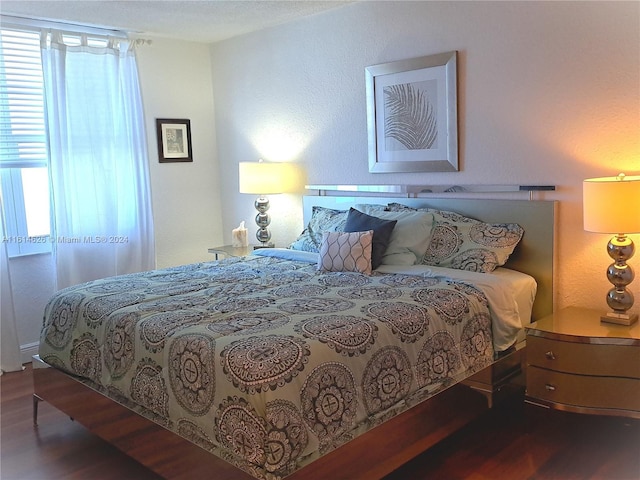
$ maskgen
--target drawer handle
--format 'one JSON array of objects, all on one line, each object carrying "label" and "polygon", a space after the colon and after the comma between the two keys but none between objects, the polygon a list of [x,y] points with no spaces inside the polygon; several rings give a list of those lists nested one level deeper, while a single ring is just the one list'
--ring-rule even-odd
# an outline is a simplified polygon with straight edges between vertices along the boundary
[{"label": "drawer handle", "polygon": [[553,352],[551,351],[549,351],[545,353],[545,357],[549,360],[555,360],[556,358]]},{"label": "drawer handle", "polygon": [[553,385],[549,384],[545,384],[545,388],[546,390],[551,392],[556,390],[556,387]]}]

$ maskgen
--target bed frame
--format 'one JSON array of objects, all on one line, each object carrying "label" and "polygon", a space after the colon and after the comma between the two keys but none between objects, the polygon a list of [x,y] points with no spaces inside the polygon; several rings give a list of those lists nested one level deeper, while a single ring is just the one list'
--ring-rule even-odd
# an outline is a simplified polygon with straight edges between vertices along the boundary
[{"label": "bed frame", "polygon": [[[380,425],[286,477],[287,480],[308,480],[332,478],[349,480],[382,478],[474,419],[489,408],[499,396],[511,378],[519,373],[524,349],[520,343],[491,365],[460,383],[452,386]],[[37,409],[39,401],[46,401],[125,453],[160,475],[170,479],[215,478],[219,480],[250,480],[254,477],[181,437],[94,390],[74,377],[49,367],[36,356],[34,360],[34,423],[37,427]],[[342,209],[358,203],[384,204],[395,201],[413,207],[428,207],[451,210],[488,222],[517,222],[525,229],[525,235],[506,266],[532,275],[538,281],[538,291],[533,311],[533,320],[553,312],[553,283],[556,201],[391,198],[375,197],[304,197],[305,225],[313,205]]]}]

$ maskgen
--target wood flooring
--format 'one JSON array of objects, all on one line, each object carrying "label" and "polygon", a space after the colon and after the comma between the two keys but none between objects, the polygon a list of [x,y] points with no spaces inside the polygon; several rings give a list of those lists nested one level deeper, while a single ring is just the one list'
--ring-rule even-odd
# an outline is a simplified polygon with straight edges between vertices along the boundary
[{"label": "wood flooring", "polygon": [[[565,480],[640,480],[640,421],[613,417],[589,416],[547,410],[522,403],[522,398],[517,396],[512,400],[505,402],[390,475],[384,480],[459,480],[517,480],[542,479]],[[0,377],[0,479],[5,480],[128,480],[155,480],[159,477],[92,434],[46,403],[40,403],[38,428],[32,426],[32,370],[29,366],[24,372],[9,373]]]}]

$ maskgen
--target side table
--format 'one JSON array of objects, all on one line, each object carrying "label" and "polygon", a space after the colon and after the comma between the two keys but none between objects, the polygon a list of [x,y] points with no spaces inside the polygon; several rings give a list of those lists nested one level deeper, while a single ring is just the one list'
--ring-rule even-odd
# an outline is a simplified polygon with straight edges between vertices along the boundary
[{"label": "side table", "polygon": [[600,322],[600,312],[583,308],[572,307],[561,310],[539,320],[526,328],[526,402],[541,406],[574,412],[640,418],[640,324],[628,326]]},{"label": "side table", "polygon": [[254,249],[252,245],[241,247],[235,247],[231,245],[226,245],[222,246],[214,247],[208,249],[208,252],[214,255],[216,260],[227,257],[237,257],[244,256],[248,255],[252,253]]}]

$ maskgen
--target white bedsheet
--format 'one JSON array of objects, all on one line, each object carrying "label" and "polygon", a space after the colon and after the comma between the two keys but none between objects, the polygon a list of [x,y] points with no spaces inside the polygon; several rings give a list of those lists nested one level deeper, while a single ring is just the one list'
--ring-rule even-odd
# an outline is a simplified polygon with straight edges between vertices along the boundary
[{"label": "white bedsheet", "polygon": [[[526,274],[502,267],[491,273],[482,273],[439,267],[423,265],[403,266],[382,265],[376,270],[381,273],[391,273],[450,278],[471,283],[481,289],[487,297],[492,318],[492,325],[494,350],[498,352],[508,349],[516,342],[524,326],[530,323],[533,303],[537,289],[537,284],[534,278]],[[255,255],[271,256],[310,263],[318,263],[318,253],[299,251],[281,248],[255,250]]]}]

